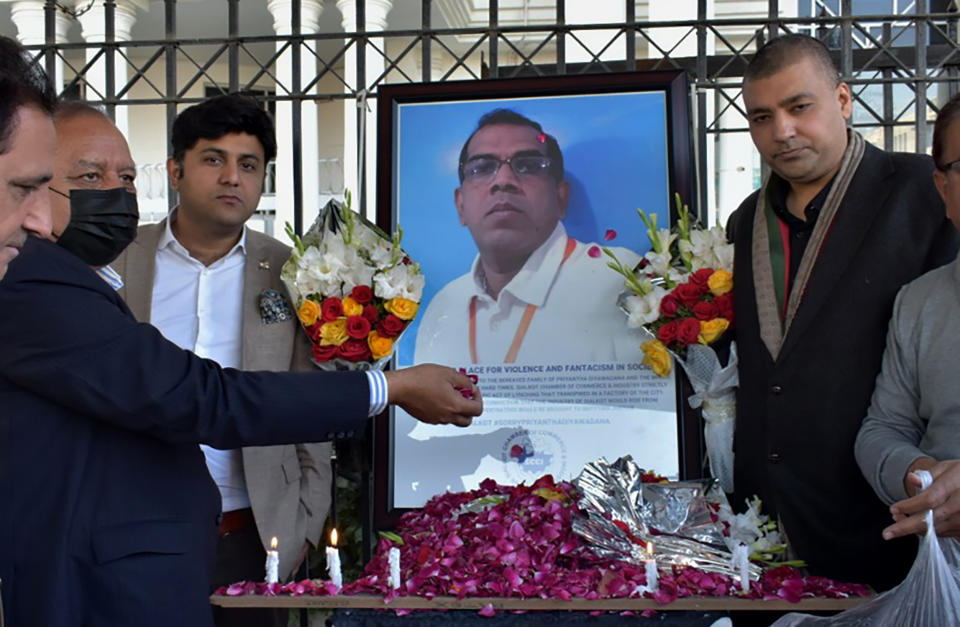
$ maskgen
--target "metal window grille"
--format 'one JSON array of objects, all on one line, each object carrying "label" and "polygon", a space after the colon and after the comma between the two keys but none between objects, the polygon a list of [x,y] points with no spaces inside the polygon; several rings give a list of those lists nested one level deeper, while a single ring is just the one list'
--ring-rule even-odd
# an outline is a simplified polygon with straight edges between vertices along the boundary
[{"label": "metal window grille", "polygon": [[[952,0],[872,0],[859,3],[855,14],[852,0],[796,0],[798,16],[783,17],[779,0],[753,3],[761,9],[750,15],[723,13],[723,1],[698,0],[696,15],[688,19],[649,21],[649,4],[625,0],[625,19],[611,24],[574,24],[566,20],[568,0],[487,0],[485,22],[466,28],[437,27],[436,10],[448,10],[453,0],[419,0],[419,23],[406,28],[366,31],[366,0],[354,2],[356,32],[302,32],[300,0],[291,0],[289,35],[241,32],[242,11],[265,11],[258,3],[220,0],[227,27],[227,37],[185,37],[178,21],[178,0],[163,0],[163,36],[127,41],[116,41],[116,0],[102,0],[105,43],[56,43],[55,26],[61,3],[45,0],[45,44],[31,47],[51,75],[62,66],[64,92],[81,93],[114,115],[119,107],[163,106],[168,134],[179,105],[200,100],[190,92],[196,84],[226,92],[263,90],[269,82],[268,100],[292,103],[294,229],[303,230],[303,175],[301,138],[302,106],[305,102],[363,101],[386,82],[443,81],[466,76],[476,78],[607,72],[629,69],[684,68],[691,74],[700,206],[706,207],[716,175],[711,166],[709,145],[727,133],[745,132],[745,120],[731,124],[726,114],[743,110],[740,98],[742,75],[750,54],[767,39],[786,32],[804,32],[820,38],[832,50],[843,79],[851,85],[856,103],[854,127],[875,133],[874,141],[887,149],[927,150],[930,126],[940,103],[956,92],[960,53],[957,41],[957,8]],[[106,65],[105,82],[96,88],[87,75],[98,61]],[[289,52],[291,76],[278,76],[278,59]],[[126,82],[117,83],[114,70],[120,63],[128,69]],[[305,62],[317,68],[311,80],[300,80]],[[358,185],[373,174],[358,162]],[[587,61],[573,63],[566,59],[574,49]],[[589,35],[601,33],[606,43],[598,43]],[[394,0],[410,9],[415,0]],[[877,9],[877,14],[862,14],[864,7]],[[368,66],[368,56],[377,60],[376,69]]]}]

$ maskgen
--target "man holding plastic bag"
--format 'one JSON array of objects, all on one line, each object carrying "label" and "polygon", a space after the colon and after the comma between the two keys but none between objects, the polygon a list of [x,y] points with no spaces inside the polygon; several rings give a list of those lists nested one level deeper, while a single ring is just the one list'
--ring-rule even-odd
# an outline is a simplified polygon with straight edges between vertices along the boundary
[{"label": "man holding plastic bag", "polygon": [[[881,370],[867,415],[856,439],[856,458],[865,476],[883,502],[890,504],[895,523],[882,531],[885,539],[924,532],[924,511],[931,509],[938,536],[960,536],[960,406],[956,384],[960,360],[953,338],[960,337],[960,259],[922,276],[901,289],[896,299]],[[960,229],[960,97],[955,96],[940,110],[933,134],[934,182],[945,204],[947,217]],[[920,484],[913,472],[922,469],[929,470],[934,480],[930,488],[917,495]]]}]

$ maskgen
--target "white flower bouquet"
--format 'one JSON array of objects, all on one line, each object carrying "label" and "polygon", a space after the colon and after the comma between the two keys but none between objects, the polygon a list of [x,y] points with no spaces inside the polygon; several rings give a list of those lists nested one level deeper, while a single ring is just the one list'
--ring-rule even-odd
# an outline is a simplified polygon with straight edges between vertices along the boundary
[{"label": "white flower bouquet", "polygon": [[296,307],[297,315],[312,344],[313,362],[323,369],[382,369],[390,359],[396,342],[418,312],[425,280],[418,267],[400,247],[401,229],[392,237],[350,209],[351,197],[347,191],[344,205],[332,200],[323,208],[315,222],[301,239],[287,226],[287,232],[294,244],[290,259],[283,266],[281,276]]},{"label": "white flower bouquet", "polygon": [[636,269],[624,266],[608,248],[603,250],[612,260],[608,265],[624,277],[627,291],[620,295],[618,304],[627,316],[627,325],[632,328],[643,328],[651,338],[642,344],[643,360],[659,377],[670,374],[674,358],[683,367],[695,392],[688,400],[692,408],[701,408],[705,424],[705,438],[712,472],[727,493],[733,490],[733,453],[734,391],[738,383],[735,346],[731,343],[728,365],[722,367],[711,346],[734,325],[733,294],[733,245],[728,243],[723,227],[703,228],[695,223],[688,209],[677,194],[675,198],[678,220],[674,229],[658,228],[656,215],[649,216],[638,210],[652,246]]}]

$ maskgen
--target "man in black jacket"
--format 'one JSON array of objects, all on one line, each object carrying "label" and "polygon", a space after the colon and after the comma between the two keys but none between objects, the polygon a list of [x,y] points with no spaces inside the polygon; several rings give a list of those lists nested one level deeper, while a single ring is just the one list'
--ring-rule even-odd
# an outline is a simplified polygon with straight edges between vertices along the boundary
[{"label": "man in black jacket", "polygon": [[51,225],[49,198],[45,187],[52,174],[54,157],[55,137],[51,116],[56,99],[52,88],[41,70],[28,65],[23,49],[10,39],[0,37],[0,280],[4,276],[9,262],[17,256],[29,233],[44,237],[49,236]]},{"label": "man in black jacket", "polygon": [[899,286],[954,258],[957,248],[956,236],[932,184],[933,162],[926,156],[886,153],[868,144],[846,124],[852,112],[850,87],[841,82],[827,50],[816,39],[790,34],[767,43],[752,60],[744,78],[744,98],[752,139],[772,172],[761,189],[748,196],[731,218],[728,230],[736,246],[735,307],[740,374],[735,439],[735,503],[759,494],[767,511],[778,517],[798,557],[808,562],[811,572],[842,580],[866,582],[881,590],[899,583],[910,566],[916,545],[910,540],[885,544],[880,534],[891,518],[865,481],[854,460],[853,447],[880,365],[888,319]]}]

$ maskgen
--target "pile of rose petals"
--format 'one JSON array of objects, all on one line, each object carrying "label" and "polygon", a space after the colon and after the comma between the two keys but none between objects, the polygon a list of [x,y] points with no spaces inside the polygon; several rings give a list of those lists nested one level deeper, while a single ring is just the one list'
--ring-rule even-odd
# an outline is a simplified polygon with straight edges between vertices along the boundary
[{"label": "pile of rose petals", "polygon": [[[544,476],[531,486],[502,486],[488,479],[475,491],[437,495],[422,508],[402,515],[396,531],[380,539],[375,556],[366,566],[360,579],[341,588],[340,595],[375,594],[390,600],[398,596],[506,597],[551,599],[649,597],[662,604],[688,596],[726,596],[762,599],[840,598],[871,594],[868,586],[842,583],[820,577],[805,577],[795,568],[781,567],[767,571],[759,582],[754,582],[747,594],[741,594],[739,582],[725,575],[708,573],[692,568],[660,568],[659,589],[654,593],[638,590],[647,583],[643,565],[597,558],[571,529],[571,519],[579,514],[573,485]],[[328,582],[317,580],[278,584],[242,582],[216,590],[216,594],[232,595],[335,595],[339,590]],[[394,590],[388,586],[388,551],[396,545],[401,551],[401,588]]]}]

